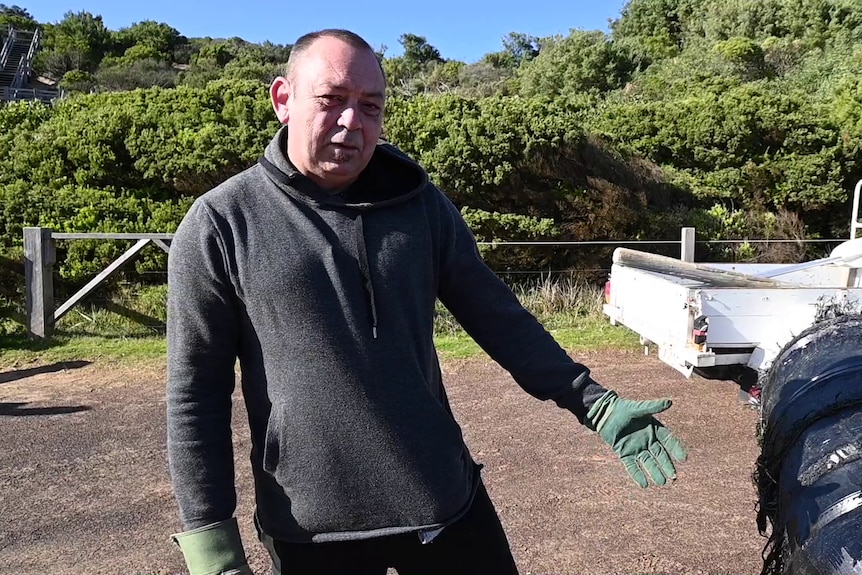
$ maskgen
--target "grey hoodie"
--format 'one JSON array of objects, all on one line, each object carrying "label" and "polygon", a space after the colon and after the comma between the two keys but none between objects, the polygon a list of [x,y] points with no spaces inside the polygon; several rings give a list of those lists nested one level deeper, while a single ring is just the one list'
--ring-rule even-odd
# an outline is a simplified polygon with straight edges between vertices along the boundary
[{"label": "grey hoodie", "polygon": [[455,206],[429,181],[425,170],[390,145],[381,142],[359,180],[340,195],[328,194],[297,172],[285,156],[286,127],[279,130],[260,162],[197,199],[173,238],[169,260],[168,356],[168,447],[171,475],[186,530],[231,518],[236,504],[230,420],[237,357],[251,433],[257,516],[261,529],[273,538],[288,541],[326,541],[365,538],[446,526],[467,511],[479,479],[479,467],[471,456],[449,406],[432,337],[435,300],[440,299],[477,343],[531,395],[571,410],[579,419],[606,390],[591,380],[587,368],[572,360],[481,259],[473,237]]}]

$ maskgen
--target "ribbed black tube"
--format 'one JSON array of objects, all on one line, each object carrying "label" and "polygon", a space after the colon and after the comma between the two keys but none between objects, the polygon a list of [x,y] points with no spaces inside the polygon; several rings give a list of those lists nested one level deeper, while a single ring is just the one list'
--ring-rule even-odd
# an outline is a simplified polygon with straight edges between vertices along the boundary
[{"label": "ribbed black tube", "polygon": [[862,316],[852,315],[819,322],[792,340],[779,354],[768,373],[762,387],[761,450],[755,474],[759,495],[757,521],[761,534],[770,536],[764,554],[763,574],[808,575],[862,574]]}]

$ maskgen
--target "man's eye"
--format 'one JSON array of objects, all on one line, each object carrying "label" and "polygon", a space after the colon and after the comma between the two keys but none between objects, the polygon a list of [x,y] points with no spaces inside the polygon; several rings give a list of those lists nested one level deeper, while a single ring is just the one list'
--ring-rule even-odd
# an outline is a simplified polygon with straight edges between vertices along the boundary
[{"label": "man's eye", "polygon": [[321,100],[327,105],[337,105],[343,101],[343,97],[336,95],[322,95]]},{"label": "man's eye", "polygon": [[363,108],[365,112],[369,114],[376,115],[380,113],[381,109],[377,104],[371,103],[364,103]]}]

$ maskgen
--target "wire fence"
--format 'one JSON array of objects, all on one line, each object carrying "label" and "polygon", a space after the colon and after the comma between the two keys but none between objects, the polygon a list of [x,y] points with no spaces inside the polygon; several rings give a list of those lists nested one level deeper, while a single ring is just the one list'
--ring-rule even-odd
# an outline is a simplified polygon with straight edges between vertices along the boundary
[{"label": "wire fence", "polygon": [[[477,241],[480,248],[506,249],[529,248],[570,248],[644,246],[660,246],[660,249],[652,250],[665,255],[679,257],[678,251],[681,244],[680,240],[589,240],[585,241]],[[843,242],[847,239],[831,238],[833,239],[743,239],[697,240],[695,246],[710,246],[739,244],[760,245],[779,245],[790,244],[800,246],[826,246]],[[536,276],[566,274],[574,276],[580,273],[597,273],[610,271],[611,258],[607,257],[606,265],[586,267],[569,267],[563,268],[545,267],[533,269],[491,269],[500,276]],[[130,266],[124,272],[126,278],[137,276],[144,284],[167,283],[167,270],[150,270],[144,271],[132,270]],[[4,258],[4,266],[8,271],[19,267],[19,274],[23,279],[23,262],[17,262]],[[67,242],[76,239],[60,237],[59,241]],[[676,254],[673,248],[677,248]]]},{"label": "wire fence", "polygon": [[[582,241],[478,241],[480,250],[522,251],[524,256],[543,253],[545,249],[557,251],[557,255],[572,256],[570,251],[576,250],[585,256],[579,259],[586,264],[567,267],[553,265],[529,267],[530,257],[520,257],[521,265],[516,269],[509,269],[489,263],[489,268],[510,285],[530,286],[562,281],[574,284],[601,285],[610,271],[613,250],[618,247],[631,247],[677,258],[681,255],[682,242],[678,240],[588,240]],[[106,329],[128,330],[131,322],[147,332],[163,330],[164,313],[162,309],[166,295],[167,269],[135,269],[135,265],[127,265],[111,283],[99,288],[74,307],[72,312],[62,321],[66,328],[102,331]],[[22,321],[23,302],[23,262],[15,262],[6,258],[2,262],[4,288],[0,293],[0,319],[5,317],[18,322]],[[726,245],[777,245],[792,244],[808,251],[828,250],[829,246],[841,243],[847,239],[742,239],[695,240],[695,252],[708,253],[712,247]],[[55,288],[58,296],[67,295],[75,288],[60,278],[55,268]],[[58,242],[64,244],[77,238],[57,238]],[[493,257],[489,261],[501,261],[507,258]],[[557,257],[557,261],[577,258]],[[537,256],[535,262],[545,258]],[[696,261],[708,261],[698,257]]]}]

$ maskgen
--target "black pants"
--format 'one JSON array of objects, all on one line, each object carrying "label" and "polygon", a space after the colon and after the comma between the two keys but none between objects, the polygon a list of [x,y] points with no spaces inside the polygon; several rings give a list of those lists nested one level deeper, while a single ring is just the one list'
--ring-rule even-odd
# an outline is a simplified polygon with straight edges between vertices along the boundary
[{"label": "black pants", "polygon": [[519,575],[506,535],[484,485],[480,484],[470,510],[457,522],[447,527],[429,543],[422,545],[416,533],[398,535],[358,541],[315,543],[288,543],[281,541],[271,541],[270,553],[273,557],[273,575],[385,575],[389,567],[393,568],[401,575]]}]

